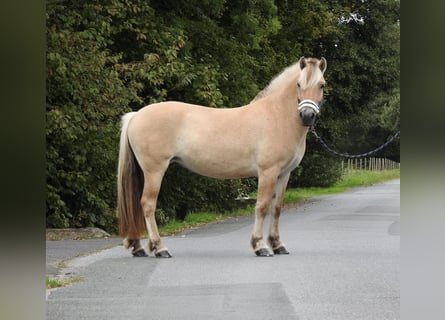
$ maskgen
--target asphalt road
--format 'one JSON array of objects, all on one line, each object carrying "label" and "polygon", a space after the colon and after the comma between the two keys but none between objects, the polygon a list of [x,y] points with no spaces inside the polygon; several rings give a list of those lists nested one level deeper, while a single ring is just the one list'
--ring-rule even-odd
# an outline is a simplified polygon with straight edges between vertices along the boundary
[{"label": "asphalt road", "polygon": [[67,268],[62,272],[81,276],[83,280],[68,287],[47,292],[47,319],[67,320],[72,319],[182,319],[243,319],[331,319],[400,319],[400,179],[368,187],[355,189],[338,195],[319,197],[284,211],[281,218],[281,236],[291,254],[266,258],[255,257],[248,244],[254,217],[245,217],[212,224],[202,228],[164,239],[172,254],[173,259],[134,258],[120,245],[95,254],[65,262]]}]

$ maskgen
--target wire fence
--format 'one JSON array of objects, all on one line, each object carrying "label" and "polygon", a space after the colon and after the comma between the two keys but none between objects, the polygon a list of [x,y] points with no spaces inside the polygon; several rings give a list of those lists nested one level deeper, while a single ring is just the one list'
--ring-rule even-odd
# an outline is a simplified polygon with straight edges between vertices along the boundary
[{"label": "wire fence", "polygon": [[343,171],[346,170],[366,170],[375,171],[395,169],[400,169],[400,163],[389,159],[383,158],[375,158],[349,158],[345,160],[342,160],[342,167]]}]

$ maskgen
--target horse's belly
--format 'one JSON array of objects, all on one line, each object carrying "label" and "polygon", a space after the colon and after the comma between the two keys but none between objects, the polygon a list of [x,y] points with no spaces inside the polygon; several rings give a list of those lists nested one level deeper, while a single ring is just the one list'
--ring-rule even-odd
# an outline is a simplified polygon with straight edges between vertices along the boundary
[{"label": "horse's belly", "polygon": [[190,157],[186,156],[180,156],[174,160],[186,168],[194,172],[204,176],[221,179],[232,179],[256,176],[257,174],[257,168],[254,161],[248,161],[239,159],[225,157],[222,155],[214,157],[207,157],[203,155],[199,157],[196,156]]}]

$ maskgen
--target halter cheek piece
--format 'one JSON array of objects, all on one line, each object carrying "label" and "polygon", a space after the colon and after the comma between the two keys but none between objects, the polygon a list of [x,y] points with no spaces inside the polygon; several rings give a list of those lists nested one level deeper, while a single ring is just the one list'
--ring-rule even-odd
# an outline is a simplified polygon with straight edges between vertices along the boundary
[{"label": "halter cheek piece", "polygon": [[320,105],[318,105],[313,101],[309,99],[307,99],[302,101],[299,104],[298,110],[300,111],[304,108],[309,108],[315,111],[316,115],[317,114],[320,112],[322,102]]}]

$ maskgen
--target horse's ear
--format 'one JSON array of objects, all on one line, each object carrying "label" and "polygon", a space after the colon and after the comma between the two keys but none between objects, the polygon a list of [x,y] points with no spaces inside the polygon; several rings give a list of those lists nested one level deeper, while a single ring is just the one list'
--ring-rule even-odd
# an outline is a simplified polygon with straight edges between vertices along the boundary
[{"label": "horse's ear", "polygon": [[305,68],[307,64],[304,56],[302,56],[299,61],[300,69],[304,69]]},{"label": "horse's ear", "polygon": [[324,73],[327,67],[327,61],[323,56],[320,61],[320,62],[319,66],[322,72],[323,73]]}]

